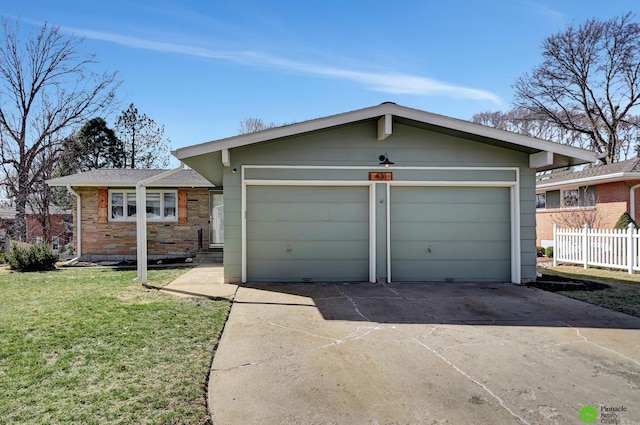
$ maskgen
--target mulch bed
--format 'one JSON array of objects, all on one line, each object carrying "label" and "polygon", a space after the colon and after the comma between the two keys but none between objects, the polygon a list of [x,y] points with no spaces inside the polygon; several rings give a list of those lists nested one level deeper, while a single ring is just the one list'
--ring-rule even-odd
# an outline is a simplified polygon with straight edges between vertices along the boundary
[{"label": "mulch bed", "polygon": [[551,275],[544,275],[537,278],[536,282],[529,283],[528,286],[552,292],[567,291],[587,291],[589,292],[603,290],[611,287],[612,286],[602,283]]}]

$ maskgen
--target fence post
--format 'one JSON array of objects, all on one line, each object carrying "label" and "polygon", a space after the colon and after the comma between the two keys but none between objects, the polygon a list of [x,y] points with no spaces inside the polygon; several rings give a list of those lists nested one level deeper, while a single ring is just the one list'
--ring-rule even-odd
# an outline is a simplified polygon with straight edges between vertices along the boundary
[{"label": "fence post", "polygon": [[627,230],[627,249],[628,271],[629,274],[633,274],[633,271],[636,255],[635,251],[634,234],[635,227],[633,223],[629,223]]},{"label": "fence post", "polygon": [[583,230],[582,250],[584,265],[583,264],[584,269],[588,269],[588,233],[589,227],[588,223],[585,223]]},{"label": "fence post", "polygon": [[557,223],[554,223],[553,228],[553,267],[557,267],[557,258],[559,250],[559,247],[557,241],[557,233],[558,227]]}]

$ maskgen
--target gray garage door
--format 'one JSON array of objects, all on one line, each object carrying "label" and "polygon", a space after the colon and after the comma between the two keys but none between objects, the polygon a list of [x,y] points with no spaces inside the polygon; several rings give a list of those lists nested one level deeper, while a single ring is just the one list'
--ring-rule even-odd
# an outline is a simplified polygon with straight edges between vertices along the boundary
[{"label": "gray garage door", "polygon": [[247,280],[252,281],[280,281],[284,282],[325,281],[369,281],[369,187],[248,186],[247,191]]},{"label": "gray garage door", "polygon": [[510,281],[510,192],[508,188],[416,187],[391,187],[391,281]]}]

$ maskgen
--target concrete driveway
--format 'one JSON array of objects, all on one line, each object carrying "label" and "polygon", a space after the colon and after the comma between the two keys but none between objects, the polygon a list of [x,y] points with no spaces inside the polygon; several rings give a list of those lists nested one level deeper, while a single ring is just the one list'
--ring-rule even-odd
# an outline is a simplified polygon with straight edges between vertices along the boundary
[{"label": "concrete driveway", "polygon": [[262,284],[240,286],[212,365],[209,387],[210,407],[215,424],[581,424],[579,413],[586,404],[594,407],[599,415],[595,423],[640,423],[640,319],[532,288],[509,284]]}]

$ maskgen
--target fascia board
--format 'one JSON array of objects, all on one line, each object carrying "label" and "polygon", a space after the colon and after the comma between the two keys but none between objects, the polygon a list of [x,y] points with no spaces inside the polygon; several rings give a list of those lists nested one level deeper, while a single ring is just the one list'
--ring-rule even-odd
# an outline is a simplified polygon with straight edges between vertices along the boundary
[{"label": "fascia board", "polygon": [[630,180],[640,180],[640,173],[632,173],[627,172],[623,173],[618,173],[600,176],[593,176],[550,183],[536,183],[536,190],[547,189],[559,189],[567,187],[571,187],[585,183],[598,184],[609,183]]},{"label": "fascia board", "polygon": [[[135,187],[138,181],[133,180],[131,181],[107,181],[85,182],[56,183],[54,182],[45,181],[49,186],[60,187],[66,187],[68,183],[73,187]],[[183,187],[215,187],[214,183],[202,182],[201,181],[195,182],[186,181],[169,184],[159,181],[148,184],[146,187],[176,187],[174,188]]]},{"label": "fascia board", "polygon": [[591,163],[597,160],[595,153],[586,150],[493,128],[466,121],[401,106],[391,103],[384,103],[379,105],[354,111],[317,119],[302,122],[248,134],[203,143],[178,149],[172,153],[180,160],[219,151],[310,132],[337,126],[380,117],[389,114],[403,118],[472,135],[480,136],[521,146],[541,151],[548,151]]}]

